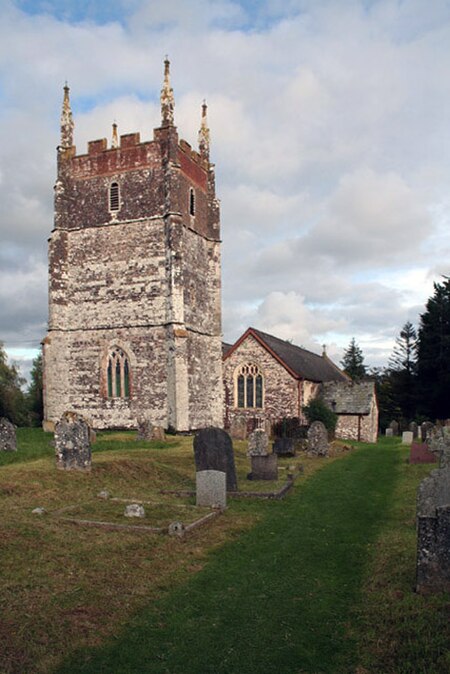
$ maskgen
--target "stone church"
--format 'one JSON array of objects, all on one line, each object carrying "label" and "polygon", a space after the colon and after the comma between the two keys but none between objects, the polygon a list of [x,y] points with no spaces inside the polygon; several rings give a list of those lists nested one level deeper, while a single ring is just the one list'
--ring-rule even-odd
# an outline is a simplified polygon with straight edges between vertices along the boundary
[{"label": "stone church", "polygon": [[[166,58],[161,96],[161,125],[153,131],[153,139],[141,142],[139,132],[118,136],[117,125],[113,124],[111,142],[104,139],[89,141],[87,154],[77,154],[74,142],[74,126],[67,85],[65,89],[61,119],[61,140],[58,148],[54,227],[49,240],[49,329],[43,344],[44,372],[44,414],[49,426],[59,420],[65,411],[75,411],[90,421],[94,428],[136,428],[138,418],[148,418],[152,424],[183,433],[211,425],[233,430],[233,424],[244,424],[246,432],[288,416],[302,417],[302,406],[318,394],[325,381],[346,385],[346,426],[353,413],[351,400],[357,389],[348,389],[348,379],[330,360],[250,327],[233,346],[225,346],[222,362],[221,309],[220,214],[215,192],[214,166],[210,163],[207,106],[203,103],[197,151],[180,139],[174,121],[174,97],[170,82],[170,64]],[[351,428],[362,429],[362,404]],[[333,399],[341,399],[333,388]]]},{"label": "stone church", "polygon": [[104,139],[89,141],[87,154],[77,154],[68,87],[64,89],[60,144],[58,148],[54,227],[49,240],[49,329],[43,344],[45,420],[55,423],[67,409],[88,417],[95,428],[135,428],[137,418],[147,416],[153,424],[182,431],[223,424],[223,394],[221,348],[221,280],[219,204],[215,194],[214,166],[210,163],[207,106],[203,103],[198,151],[179,138],[174,121],[174,97],[170,82],[169,63],[166,59],[161,97],[161,125],[153,131],[153,140],[141,141],[139,133],[119,136],[114,123],[111,143]]}]

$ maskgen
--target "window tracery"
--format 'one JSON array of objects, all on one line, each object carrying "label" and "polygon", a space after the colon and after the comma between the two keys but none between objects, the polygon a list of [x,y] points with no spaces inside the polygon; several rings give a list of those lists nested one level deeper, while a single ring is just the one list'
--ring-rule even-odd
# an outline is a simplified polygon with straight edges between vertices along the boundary
[{"label": "window tracery", "polygon": [[264,382],[262,374],[258,365],[252,363],[248,363],[242,365],[237,371],[236,375],[235,390],[235,399],[236,407],[241,408],[262,408],[264,396]]}]

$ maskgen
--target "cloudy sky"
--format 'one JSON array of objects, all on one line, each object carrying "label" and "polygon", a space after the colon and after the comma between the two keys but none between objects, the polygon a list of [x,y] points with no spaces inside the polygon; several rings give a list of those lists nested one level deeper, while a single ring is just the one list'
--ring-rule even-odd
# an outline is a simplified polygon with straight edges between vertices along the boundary
[{"label": "cloudy sky", "polygon": [[9,356],[26,367],[45,333],[47,314],[46,242],[52,228],[52,199],[63,84],[68,80],[75,119],[75,141],[79,153],[85,152],[87,140],[110,136],[111,123],[116,120],[121,134],[140,130],[142,139],[149,139],[160,120],[159,102],[164,56],[169,55],[176,101],[175,116],[180,135],[195,146],[202,99],[208,99],[213,158],[217,168],[217,187],[222,206],[223,270],[223,327],[225,340],[232,342],[250,325],[320,352],[323,342],[337,361],[353,335],[363,350],[368,365],[385,364],[399,330],[408,319],[416,324],[434,282],[450,271],[450,2],[446,0],[17,0],[0,0],[0,335]]}]

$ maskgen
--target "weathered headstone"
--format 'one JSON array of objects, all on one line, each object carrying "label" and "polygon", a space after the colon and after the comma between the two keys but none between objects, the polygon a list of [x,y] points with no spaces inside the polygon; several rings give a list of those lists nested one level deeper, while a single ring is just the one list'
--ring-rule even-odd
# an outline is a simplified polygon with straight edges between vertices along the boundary
[{"label": "weathered headstone", "polygon": [[314,421],[309,428],[307,433],[308,441],[308,454],[316,456],[328,456],[328,433],[324,424],[320,421]]},{"label": "weathered headstone", "polygon": [[424,479],[419,486],[417,498],[417,527],[418,535],[417,558],[417,579],[416,590],[421,593],[450,591],[450,464],[442,468],[432,471],[429,477]]},{"label": "weathered headstone", "polygon": [[152,441],[156,440],[163,441],[165,440],[165,433],[163,427],[154,426],[150,420],[145,418],[141,418],[137,420],[138,432],[137,431],[136,441]]},{"label": "weathered headstone", "polygon": [[413,442],[411,446],[409,461],[409,463],[414,464],[433,463],[437,463],[437,458],[435,454],[429,451],[428,446],[426,443]]},{"label": "weathered headstone", "polygon": [[237,480],[234,459],[233,445],[230,437],[224,430],[210,426],[197,432],[194,438],[194,455],[196,468],[196,472],[210,470],[221,471],[226,473],[226,487],[228,491],[233,491],[237,490]]},{"label": "weathered headstone", "polygon": [[61,420],[56,425],[54,439],[56,454],[56,468],[64,470],[69,470],[90,471],[91,463],[90,428],[83,418],[72,412],[65,412]]},{"label": "weathered headstone", "polygon": [[230,434],[233,439],[240,440],[245,440],[247,437],[247,421],[245,417],[236,417],[231,420],[230,429]]},{"label": "weathered headstone", "polygon": [[293,438],[282,437],[280,438],[275,438],[272,446],[273,448],[273,452],[279,456],[295,456],[295,446]]},{"label": "weathered headstone", "polygon": [[390,423],[389,427],[393,430],[393,435],[395,436],[399,435],[399,425],[397,421],[394,420]]},{"label": "weathered headstone", "polygon": [[420,428],[420,432],[422,441],[426,441],[431,433],[434,427],[433,423],[429,422],[430,421],[426,421],[421,424]]},{"label": "weathered headstone", "polygon": [[416,439],[418,436],[418,427],[417,423],[413,421],[409,425],[408,430],[413,433],[413,439]]},{"label": "weathered headstone", "polygon": [[16,428],[7,418],[3,417],[0,420],[0,451],[17,451]]},{"label": "weathered headstone", "polygon": [[256,429],[249,435],[248,442],[248,447],[247,456],[265,456],[269,454],[269,440],[268,436],[264,430],[260,429]]},{"label": "weathered headstone", "polygon": [[226,476],[225,472],[214,470],[204,470],[196,472],[196,502],[197,506],[204,506],[226,508]]},{"label": "weathered headstone", "polygon": [[145,518],[145,511],[144,507],[140,504],[136,503],[131,503],[133,504],[129,504],[125,507],[124,516],[126,517]]},{"label": "weathered headstone", "polygon": [[408,444],[410,445],[413,441],[413,433],[410,431],[403,431],[402,436],[402,444]]},{"label": "weathered headstone", "polygon": [[440,469],[446,466],[450,468],[450,427],[446,427],[436,426],[430,434],[429,433],[428,445],[430,452],[435,453],[439,458]]},{"label": "weathered headstone", "polygon": [[255,480],[278,480],[278,457],[276,453],[265,455],[251,455],[251,472],[247,477],[248,479]]},{"label": "weathered headstone", "polygon": [[386,437],[393,437],[394,433],[392,428],[387,428],[386,427],[385,432]]}]

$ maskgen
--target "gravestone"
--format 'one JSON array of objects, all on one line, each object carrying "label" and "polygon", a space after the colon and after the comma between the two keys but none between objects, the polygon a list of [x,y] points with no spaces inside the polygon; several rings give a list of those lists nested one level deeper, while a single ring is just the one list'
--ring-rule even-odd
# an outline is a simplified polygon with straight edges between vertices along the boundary
[{"label": "gravestone", "polygon": [[427,421],[426,421],[421,424],[420,429],[420,433],[422,441],[426,441],[431,433],[434,427],[434,426],[431,422]]},{"label": "gravestone", "polygon": [[399,435],[399,425],[397,421],[394,420],[390,423],[389,427],[393,430],[393,435],[395,436]]},{"label": "gravestone", "polygon": [[416,590],[421,593],[438,592],[450,592],[450,465],[431,472],[430,476],[424,479],[419,486],[417,497],[417,530],[418,534]]},{"label": "gravestone", "polygon": [[314,421],[309,428],[307,433],[308,443],[308,455],[317,456],[328,456],[328,433],[324,424],[320,421]]},{"label": "gravestone", "polygon": [[394,433],[392,428],[386,428],[385,433],[386,437],[393,437]]},{"label": "gravestone", "polygon": [[236,417],[231,420],[230,429],[230,434],[233,439],[240,440],[245,440],[247,437],[247,421],[245,417]]},{"label": "gravestone", "polygon": [[196,506],[204,506],[226,508],[226,476],[225,472],[214,470],[204,470],[196,472]]},{"label": "gravestone", "polygon": [[413,433],[413,439],[416,439],[418,436],[418,427],[417,423],[413,421],[409,425],[408,430]]},{"label": "gravestone", "polygon": [[260,429],[256,429],[249,435],[248,442],[248,447],[247,456],[265,456],[269,454],[269,440],[268,436],[264,430]]},{"label": "gravestone", "polygon": [[0,417],[0,451],[17,451],[16,427],[5,417]]},{"label": "gravestone", "polygon": [[435,454],[429,451],[428,445],[424,443],[413,442],[411,446],[409,461],[409,463],[414,464],[433,463],[437,463],[437,458]]},{"label": "gravestone", "polygon": [[282,437],[280,438],[276,438],[272,446],[273,452],[279,456],[295,456],[295,447],[293,438]]},{"label": "gravestone", "polygon": [[217,428],[211,427],[200,430],[196,433],[194,439],[194,454],[196,471],[214,470],[226,473],[226,487],[228,491],[233,491],[237,490],[237,482],[232,441],[229,435],[224,430]]},{"label": "gravestone", "polygon": [[408,444],[410,445],[413,441],[413,433],[410,431],[404,431],[402,434],[402,444]]},{"label": "gravestone", "polygon": [[444,427],[436,426],[429,435],[428,445],[430,451],[438,456],[439,459],[440,469],[446,466],[450,468],[450,427]]},{"label": "gravestone", "polygon": [[163,427],[154,426],[150,420],[145,418],[137,419],[138,433],[137,431],[136,441],[152,441],[156,440],[161,441],[165,441],[165,433]]},{"label": "gravestone", "polygon": [[251,472],[246,477],[251,480],[278,480],[278,457],[276,453],[265,455],[251,455]]},{"label": "gravestone", "polygon": [[72,412],[65,412],[62,418],[56,425],[54,439],[56,454],[56,468],[63,470],[91,471],[91,463],[90,427],[82,417]]}]

